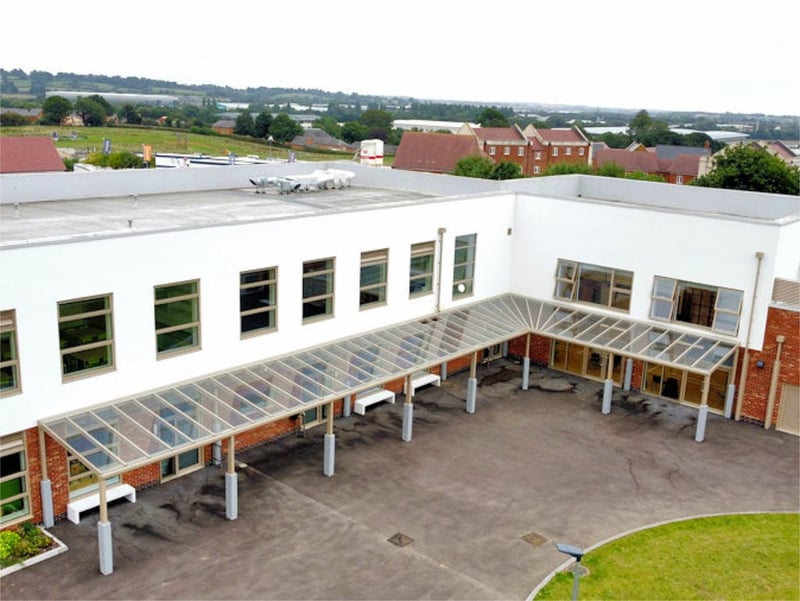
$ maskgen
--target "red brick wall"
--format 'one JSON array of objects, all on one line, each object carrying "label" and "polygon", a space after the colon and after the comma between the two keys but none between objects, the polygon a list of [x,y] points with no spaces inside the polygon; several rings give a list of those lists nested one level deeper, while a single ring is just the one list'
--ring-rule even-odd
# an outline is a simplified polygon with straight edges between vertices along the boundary
[{"label": "red brick wall", "polygon": [[[749,351],[748,374],[741,410],[742,419],[763,424],[765,421],[771,376],[777,353],[777,335],[783,335],[785,340],[781,350],[781,367],[776,392],[772,421],[773,427],[777,419],[783,383],[800,385],[800,312],[769,307],[762,351]],[[739,371],[744,358],[744,352],[739,353]],[[764,361],[764,368],[755,367],[758,361]]]}]

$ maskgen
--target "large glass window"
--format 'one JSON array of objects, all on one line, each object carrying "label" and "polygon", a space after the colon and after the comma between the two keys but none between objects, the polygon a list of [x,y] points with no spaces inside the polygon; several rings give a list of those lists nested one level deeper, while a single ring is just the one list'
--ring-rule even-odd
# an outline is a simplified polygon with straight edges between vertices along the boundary
[{"label": "large glass window", "polygon": [[557,264],[555,289],[554,294],[555,298],[571,301],[585,302],[628,311],[630,306],[633,273],[629,271],[559,259]]},{"label": "large glass window", "polygon": [[30,507],[30,498],[28,478],[28,470],[24,440],[21,435],[0,438],[0,523],[3,523],[29,516],[31,512]]},{"label": "large glass window", "polygon": [[454,259],[453,282],[452,294],[454,298],[471,295],[473,293],[474,285],[475,258],[477,234],[470,234],[456,237],[455,244]]},{"label": "large glass window", "polygon": [[262,333],[276,328],[277,283],[276,274],[278,268],[272,268],[257,270],[240,273],[240,315],[241,333]]},{"label": "large glass window", "polygon": [[306,321],[332,315],[334,304],[334,258],[325,259],[303,262],[302,290],[303,306],[303,320]]},{"label": "large glass window", "polygon": [[693,324],[709,328],[717,332],[734,335],[738,332],[743,296],[742,291],[683,281],[665,277],[655,276],[653,285],[650,316],[655,319]]},{"label": "large glass window", "polygon": [[0,311],[0,395],[12,394],[20,391],[19,362],[18,357],[16,331],[16,319],[14,310],[9,310],[5,311]]},{"label": "large glass window", "polygon": [[157,353],[162,356],[200,347],[199,284],[197,280],[159,286],[155,287],[155,326]]},{"label": "large glass window", "polygon": [[58,321],[62,370],[63,376],[69,376],[85,372],[105,369],[113,366],[113,335],[111,294],[97,297],[66,301],[58,304]]},{"label": "large glass window", "polygon": [[387,285],[388,259],[388,249],[382,249],[363,253],[361,255],[360,280],[360,294],[359,301],[360,307],[372,306],[386,303]]},{"label": "large glass window", "polygon": [[409,296],[422,296],[433,292],[433,282],[435,255],[435,241],[420,243],[411,245],[409,288]]}]

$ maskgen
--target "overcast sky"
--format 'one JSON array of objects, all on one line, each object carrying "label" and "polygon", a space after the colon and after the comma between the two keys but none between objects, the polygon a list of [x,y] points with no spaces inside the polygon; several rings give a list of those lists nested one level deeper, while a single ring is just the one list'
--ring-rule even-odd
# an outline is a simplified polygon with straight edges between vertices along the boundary
[{"label": "overcast sky", "polygon": [[419,99],[467,100],[499,104],[519,102],[586,105],[591,107],[800,115],[800,26],[794,0],[763,0],[741,3],[718,0],[671,0],[665,3],[642,0],[576,0],[561,2],[514,0],[459,2],[444,0],[403,0],[394,2],[342,0],[199,2],[103,2],[87,0],[72,4],[39,0],[30,9],[18,3],[7,9],[0,45],[0,64],[3,68],[153,78],[188,84],[217,84],[236,88],[261,87],[316,88],[333,92],[409,96]]}]

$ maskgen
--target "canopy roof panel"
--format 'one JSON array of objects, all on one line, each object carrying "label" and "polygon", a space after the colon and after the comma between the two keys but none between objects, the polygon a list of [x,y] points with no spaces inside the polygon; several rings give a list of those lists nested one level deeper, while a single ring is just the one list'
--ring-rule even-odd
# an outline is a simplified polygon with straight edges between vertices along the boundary
[{"label": "canopy roof panel", "polygon": [[597,349],[708,375],[722,365],[731,365],[737,346],[736,342],[593,311],[514,295],[503,295],[409,322],[405,322],[275,358],[57,416],[40,420],[40,426],[100,477],[109,477],[304,411],[308,409],[374,387],[527,333],[531,333],[591,346]]}]

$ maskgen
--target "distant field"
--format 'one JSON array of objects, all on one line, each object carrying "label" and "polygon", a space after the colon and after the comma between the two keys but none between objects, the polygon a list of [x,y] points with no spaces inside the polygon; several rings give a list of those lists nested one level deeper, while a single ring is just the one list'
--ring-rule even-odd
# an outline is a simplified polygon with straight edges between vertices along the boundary
[{"label": "distant field", "polygon": [[[260,158],[271,158],[284,159],[288,158],[289,149],[266,143],[252,142],[224,136],[200,135],[163,128],[99,127],[65,127],[43,126],[5,127],[0,128],[0,136],[52,136],[53,132],[58,132],[57,147],[62,149],[73,148],[79,157],[102,150],[104,139],[111,140],[111,151],[141,152],[143,145],[151,145],[153,152],[174,153],[199,153],[209,155],[226,155],[231,151],[239,156],[256,155]],[[318,153],[295,151],[297,160],[312,161],[349,160],[353,156],[348,153]]]}]

